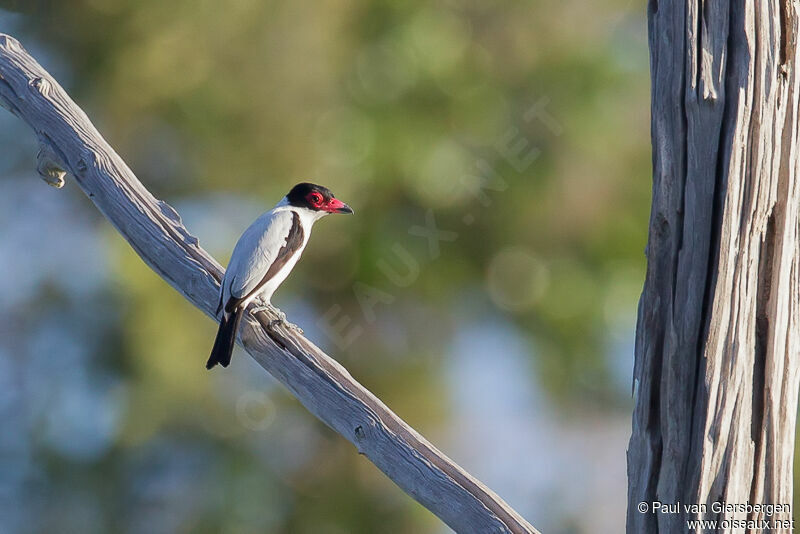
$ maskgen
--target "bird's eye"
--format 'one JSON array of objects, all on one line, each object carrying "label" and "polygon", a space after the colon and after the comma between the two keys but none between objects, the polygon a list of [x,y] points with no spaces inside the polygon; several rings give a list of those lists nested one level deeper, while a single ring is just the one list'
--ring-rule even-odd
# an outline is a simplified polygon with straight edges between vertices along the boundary
[{"label": "bird's eye", "polygon": [[310,200],[313,205],[318,205],[323,201],[322,197],[323,196],[318,193],[312,193],[310,196]]}]

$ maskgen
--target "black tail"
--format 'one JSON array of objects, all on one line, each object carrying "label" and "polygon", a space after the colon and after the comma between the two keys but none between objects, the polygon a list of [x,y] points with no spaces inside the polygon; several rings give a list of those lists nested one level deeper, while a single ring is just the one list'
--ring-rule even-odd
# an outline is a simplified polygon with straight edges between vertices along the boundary
[{"label": "black tail", "polygon": [[223,367],[227,367],[230,363],[238,329],[243,312],[242,308],[238,307],[229,315],[223,315],[213,347],[209,358],[206,364],[206,369],[211,369],[218,363]]}]

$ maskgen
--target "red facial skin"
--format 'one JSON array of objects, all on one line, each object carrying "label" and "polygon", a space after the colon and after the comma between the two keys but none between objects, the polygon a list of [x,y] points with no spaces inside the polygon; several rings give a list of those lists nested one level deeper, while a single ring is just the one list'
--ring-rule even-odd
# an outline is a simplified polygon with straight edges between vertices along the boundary
[{"label": "red facial skin", "polygon": [[330,213],[352,213],[352,209],[344,203],[339,200],[335,198],[331,198],[325,205],[322,209]]},{"label": "red facial skin", "polygon": [[310,205],[316,209],[321,209],[324,202],[324,198],[321,194],[316,192],[313,192],[308,194],[306,198]]},{"label": "red facial skin", "polygon": [[330,213],[341,213],[352,214],[353,210],[348,206],[346,204],[335,198],[331,198],[326,201],[320,193],[312,192],[306,197],[310,205],[318,210]]}]

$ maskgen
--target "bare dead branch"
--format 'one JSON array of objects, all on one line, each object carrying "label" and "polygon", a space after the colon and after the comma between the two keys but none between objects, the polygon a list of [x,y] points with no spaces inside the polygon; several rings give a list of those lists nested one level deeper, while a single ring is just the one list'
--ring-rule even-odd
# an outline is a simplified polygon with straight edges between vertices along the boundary
[{"label": "bare dead branch", "polygon": [[[29,125],[37,135],[41,148],[38,159],[38,171],[49,184],[60,187],[65,172],[73,176],[81,188],[149,266],[194,305],[211,317],[216,307],[219,281],[223,272],[219,264],[198,245],[198,240],[189,233],[172,207],[152,195],[96,130],[86,115],[47,72],[11,36],[0,34],[0,104]],[[532,533],[536,530],[493,492],[436,449],[353,378],[344,368],[302,336],[281,326],[269,333],[267,326],[272,318],[264,312],[246,313],[240,332],[240,343],[257,362],[286,386],[308,410],[348,440],[401,488],[458,532],[482,534],[491,532]],[[198,366],[203,363],[198,354]]]}]

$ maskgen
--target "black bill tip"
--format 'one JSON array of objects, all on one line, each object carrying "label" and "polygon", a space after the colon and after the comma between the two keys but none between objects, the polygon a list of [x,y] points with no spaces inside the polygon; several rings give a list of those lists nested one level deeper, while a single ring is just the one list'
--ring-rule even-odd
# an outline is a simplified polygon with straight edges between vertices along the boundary
[{"label": "black bill tip", "polygon": [[336,213],[345,214],[354,214],[354,212],[352,208],[345,204],[344,204],[336,209]]}]

